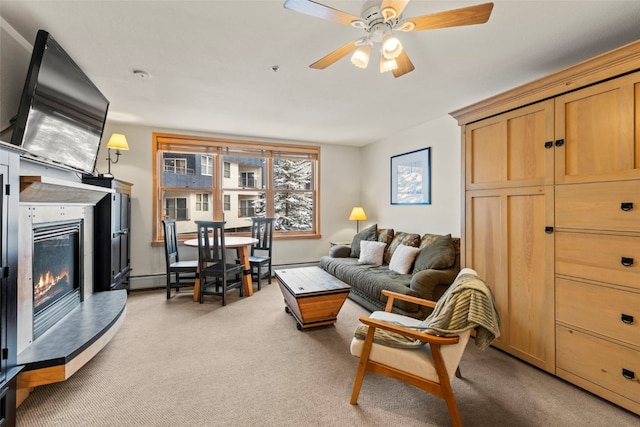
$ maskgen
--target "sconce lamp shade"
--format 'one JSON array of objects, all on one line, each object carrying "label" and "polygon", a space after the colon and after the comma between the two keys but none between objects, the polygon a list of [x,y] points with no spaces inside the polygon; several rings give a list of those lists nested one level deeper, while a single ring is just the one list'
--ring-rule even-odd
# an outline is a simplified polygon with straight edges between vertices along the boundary
[{"label": "sconce lamp shade", "polygon": [[367,219],[366,215],[362,207],[354,207],[351,212],[350,217],[349,215],[349,220],[354,220],[358,221]]},{"label": "sconce lamp shade", "polygon": [[129,147],[126,138],[124,134],[121,134],[113,133],[108,141],[107,148],[111,149],[122,150],[129,150]]}]

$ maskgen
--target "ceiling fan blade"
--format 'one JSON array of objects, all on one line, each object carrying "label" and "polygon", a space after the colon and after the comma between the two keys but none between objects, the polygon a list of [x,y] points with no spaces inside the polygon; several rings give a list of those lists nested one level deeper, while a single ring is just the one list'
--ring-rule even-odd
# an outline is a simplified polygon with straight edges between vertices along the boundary
[{"label": "ceiling fan blade", "polygon": [[309,66],[311,68],[319,69],[323,69],[331,65],[337,61],[350,53],[357,48],[355,41],[352,41],[337,49]]},{"label": "ceiling fan blade", "polygon": [[469,25],[479,24],[487,22],[493,8],[493,2],[483,4],[426,15],[407,19],[416,25],[411,31],[417,31]]},{"label": "ceiling fan blade", "polygon": [[413,64],[407,55],[405,50],[403,50],[400,55],[396,58],[397,68],[391,71],[396,79],[397,78],[414,70],[415,68]]},{"label": "ceiling fan blade", "polygon": [[410,0],[383,0],[382,4],[380,6],[380,10],[383,10],[387,8],[391,8],[395,10],[396,12],[396,17],[399,17],[401,15],[409,1]]},{"label": "ceiling fan blade", "polygon": [[284,8],[291,10],[323,19],[336,22],[350,26],[352,21],[361,19],[360,18],[337,9],[332,8],[310,0],[286,0],[284,4]]}]

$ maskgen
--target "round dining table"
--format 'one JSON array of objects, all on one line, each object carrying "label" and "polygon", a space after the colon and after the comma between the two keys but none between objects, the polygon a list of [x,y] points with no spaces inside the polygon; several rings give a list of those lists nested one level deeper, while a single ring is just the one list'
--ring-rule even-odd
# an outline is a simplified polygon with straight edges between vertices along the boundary
[{"label": "round dining table", "polygon": [[[244,268],[243,275],[243,285],[244,295],[249,296],[253,295],[252,273],[249,261],[249,247],[257,243],[259,240],[251,237],[235,236],[225,236],[225,249],[236,249],[237,256]],[[197,274],[195,282],[193,297],[194,301],[199,302],[200,288],[200,282]],[[198,239],[190,239],[183,242],[185,246],[198,247]]]}]

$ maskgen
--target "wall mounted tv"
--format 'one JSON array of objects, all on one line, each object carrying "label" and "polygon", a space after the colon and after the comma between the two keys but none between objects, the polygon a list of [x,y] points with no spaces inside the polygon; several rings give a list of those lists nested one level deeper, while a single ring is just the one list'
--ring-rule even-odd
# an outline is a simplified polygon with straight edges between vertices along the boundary
[{"label": "wall mounted tv", "polygon": [[88,174],[93,174],[109,104],[108,100],[50,34],[43,30],[38,30],[12,136],[11,143],[19,146],[28,152],[26,156]]}]

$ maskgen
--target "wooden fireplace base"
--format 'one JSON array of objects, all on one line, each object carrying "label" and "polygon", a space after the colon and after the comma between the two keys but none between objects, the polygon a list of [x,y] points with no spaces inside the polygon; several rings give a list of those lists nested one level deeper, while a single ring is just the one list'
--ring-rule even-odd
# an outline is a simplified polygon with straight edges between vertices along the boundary
[{"label": "wooden fireplace base", "polygon": [[40,337],[30,346],[18,355],[18,365],[24,365],[24,370],[17,376],[16,406],[20,405],[28,396],[34,387],[66,380],[92,359],[97,353],[105,347],[119,329],[125,319],[127,294],[125,289],[116,291],[96,293],[86,300]]}]

